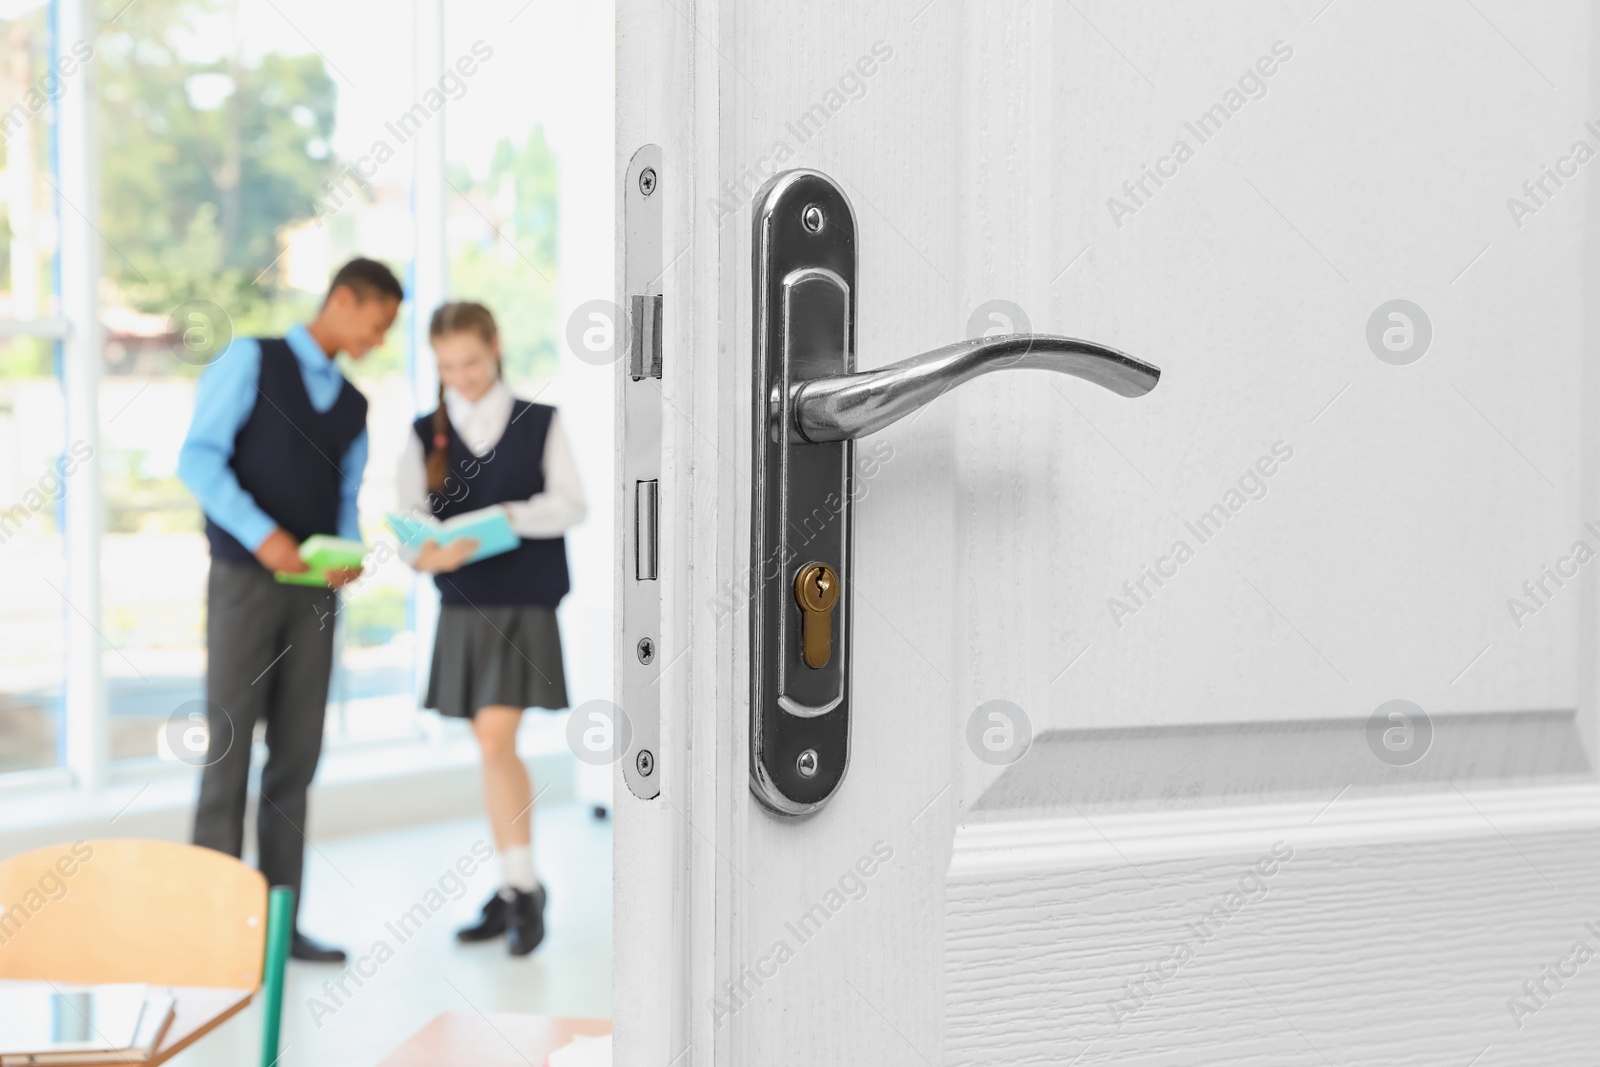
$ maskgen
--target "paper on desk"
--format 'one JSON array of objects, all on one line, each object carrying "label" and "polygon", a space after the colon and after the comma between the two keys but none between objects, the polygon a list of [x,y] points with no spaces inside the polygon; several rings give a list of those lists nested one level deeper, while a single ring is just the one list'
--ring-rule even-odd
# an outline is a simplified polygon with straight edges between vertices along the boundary
[{"label": "paper on desk", "polygon": [[598,1037],[578,1035],[569,1044],[550,1053],[546,1059],[546,1067],[610,1067],[612,1060],[612,1043],[610,1033]]}]

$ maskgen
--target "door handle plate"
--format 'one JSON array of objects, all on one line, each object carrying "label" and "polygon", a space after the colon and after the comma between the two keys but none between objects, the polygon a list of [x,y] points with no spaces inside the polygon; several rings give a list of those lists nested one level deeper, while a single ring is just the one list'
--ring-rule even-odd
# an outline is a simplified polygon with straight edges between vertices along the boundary
[{"label": "door handle plate", "polygon": [[[855,363],[856,235],[854,216],[842,191],[824,174],[801,170],[775,176],[758,195],[754,213],[753,484],[752,492],[750,645],[752,665],[750,749],[752,792],[765,806],[784,815],[802,815],[821,808],[843,779],[850,755],[851,573],[853,441],[791,446],[788,431],[794,387],[810,379],[850,373]],[[840,593],[831,611],[830,653],[821,667],[807,666],[803,646],[804,613],[795,596],[796,577],[815,563],[833,569]]]},{"label": "door handle plate", "polygon": [[750,652],[751,666],[750,752],[752,792],[771,810],[788,816],[816,812],[838,788],[850,757],[853,498],[853,441],[893,423],[966,381],[1000,370],[1045,370],[1087,381],[1125,397],[1145,396],[1160,382],[1160,367],[1103,344],[1060,335],[1027,333],[964,340],[863,373],[856,373],[857,233],[848,200],[833,180],[815,171],[797,170],[775,175],[758,192],[753,215],[754,306]]}]

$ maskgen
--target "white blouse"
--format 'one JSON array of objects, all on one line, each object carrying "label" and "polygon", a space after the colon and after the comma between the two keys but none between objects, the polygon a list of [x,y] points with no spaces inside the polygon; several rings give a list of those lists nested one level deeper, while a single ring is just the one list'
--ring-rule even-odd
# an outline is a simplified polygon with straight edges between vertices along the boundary
[{"label": "white blouse", "polygon": [[[505,509],[512,529],[523,538],[546,538],[558,536],[581,521],[586,516],[587,504],[558,414],[553,416],[546,436],[541,463],[544,479],[544,489],[526,500],[494,505]],[[444,392],[446,411],[455,431],[478,458],[488,454],[499,442],[509,423],[515,397],[503,382],[497,381],[482,397],[472,402],[448,387]],[[398,470],[398,502],[400,512],[430,514],[425,464],[426,448],[415,432],[407,434]]]}]

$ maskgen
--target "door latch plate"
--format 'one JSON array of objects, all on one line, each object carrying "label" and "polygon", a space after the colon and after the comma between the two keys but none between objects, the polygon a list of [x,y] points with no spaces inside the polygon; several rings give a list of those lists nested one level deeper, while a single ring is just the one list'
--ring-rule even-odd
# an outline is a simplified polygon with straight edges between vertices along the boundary
[{"label": "door latch plate", "polygon": [[[663,241],[662,150],[650,143],[635,151],[623,178],[624,263],[623,278],[628,350],[620,378],[620,470],[618,498],[627,511],[621,524],[625,543],[617,558],[624,643],[617,669],[619,708],[631,727],[631,743],[622,758],[624,779],[633,796],[649,800],[660,794],[661,602],[659,571],[659,519],[663,413],[662,378]],[[624,737],[620,724],[613,724],[615,739]]]},{"label": "door latch plate", "polygon": [[[765,806],[782,815],[803,815],[821,808],[844,779],[850,752],[851,575],[853,442],[812,443],[792,440],[791,387],[812,378],[849,373],[855,368],[856,223],[844,193],[825,174],[797,169],[774,177],[758,193],[754,213],[753,478],[750,637],[752,671],[750,746],[752,792]],[[827,660],[819,667],[808,666],[803,646],[804,610],[796,598],[796,575],[815,564],[833,569],[839,596],[832,608]]]}]

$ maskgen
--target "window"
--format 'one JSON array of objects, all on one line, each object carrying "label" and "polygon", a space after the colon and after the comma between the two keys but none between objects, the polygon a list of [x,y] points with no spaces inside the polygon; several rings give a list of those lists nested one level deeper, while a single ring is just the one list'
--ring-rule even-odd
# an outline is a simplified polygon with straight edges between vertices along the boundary
[{"label": "window", "polygon": [[[389,262],[426,306],[407,305],[384,347],[343,369],[369,399],[369,459],[359,505],[367,543],[389,542],[397,462],[417,411],[432,408],[435,377],[425,327],[439,298],[483,300],[501,322],[506,376],[519,395],[561,405],[591,502],[590,528],[568,549],[575,571],[608,571],[610,369],[583,364],[576,383],[564,352],[566,313],[610,291],[611,125],[608,72],[561,48],[565,34],[608,35],[608,16],[562,9],[516,21],[500,10],[367,0],[21,0],[0,8],[0,133],[5,149],[0,236],[0,599],[0,774],[67,767],[83,785],[101,784],[116,764],[160,759],[168,720],[204,695],[207,552],[200,509],[175,473],[203,368],[236,336],[277,335],[314,314],[333,269],[357,253]],[[383,553],[341,608],[327,731],[333,745],[450,736],[466,728],[417,711],[437,604],[431,583]],[[609,589],[579,582],[563,614],[574,700],[609,694]],[[583,242],[560,248],[558,219],[581,201]],[[91,33],[74,29],[85,5],[97,16]],[[445,36],[420,53],[417,44],[437,23]]]},{"label": "window", "polygon": [[70,489],[70,476],[64,480],[56,463],[65,453],[61,390],[51,370],[51,344],[31,338],[14,338],[0,348],[4,371],[0,378],[0,547],[0,603],[7,605],[0,617],[0,733],[7,741],[0,749],[0,772],[51,767],[58,763],[62,682],[65,672],[63,612],[67,609],[57,590],[65,590],[60,497]]},{"label": "window", "polygon": [[58,339],[63,334],[53,268],[58,236],[57,183],[50,168],[55,132],[55,102],[72,80],[58,68],[49,10],[37,5],[17,18],[0,19],[0,44],[5,56],[0,94],[0,133],[6,147],[3,184],[4,228],[0,230],[0,602],[7,606],[0,618],[0,737],[0,772],[55,767],[61,757],[66,600],[63,503],[84,458],[82,441],[74,449],[65,439],[63,392],[57,373]]},{"label": "window", "polygon": [[[411,160],[404,150],[364,182],[354,181],[350,165],[370,144],[359,135],[373,117],[364,104],[410,97],[411,20],[374,20],[372,4],[339,11],[304,2],[194,0],[185,4],[132,4],[99,34],[100,118],[103,193],[105,357],[101,388],[102,470],[107,525],[101,542],[103,655],[112,759],[158,756],[160,730],[177,707],[203,697],[205,665],[205,586],[208,562],[201,512],[175,472],[201,371],[235,335],[277,335],[314,314],[333,269],[356,253],[382,258],[402,272],[412,253]],[[345,598],[328,731],[337,740],[414,735],[415,645],[407,626],[409,573],[371,576]],[[404,329],[396,329],[384,348],[345,370],[371,398],[374,429],[409,413]],[[362,20],[362,49],[331,64],[297,29],[304,25],[331,46],[340,40],[334,21],[353,15]],[[374,448],[367,481],[386,481],[394,460]],[[369,537],[381,530],[382,518],[363,502],[363,524]]]}]

